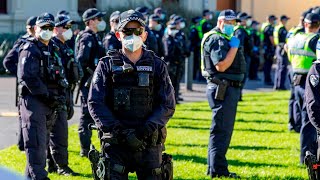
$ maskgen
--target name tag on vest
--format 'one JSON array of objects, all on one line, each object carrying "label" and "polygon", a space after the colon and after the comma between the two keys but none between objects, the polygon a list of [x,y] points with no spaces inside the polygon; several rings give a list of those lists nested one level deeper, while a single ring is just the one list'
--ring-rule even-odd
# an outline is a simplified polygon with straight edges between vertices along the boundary
[{"label": "name tag on vest", "polygon": [[152,66],[137,66],[137,71],[147,71],[152,72]]}]

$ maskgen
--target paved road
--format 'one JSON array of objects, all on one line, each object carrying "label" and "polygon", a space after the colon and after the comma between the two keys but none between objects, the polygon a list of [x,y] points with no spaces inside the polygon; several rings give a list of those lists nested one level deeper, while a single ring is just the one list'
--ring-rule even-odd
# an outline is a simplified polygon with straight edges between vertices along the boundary
[{"label": "paved road", "polygon": [[[0,77],[0,137],[0,150],[16,143],[17,139],[16,132],[18,128],[17,111],[14,105],[15,93],[15,78],[9,77]],[[197,83],[193,84],[193,91],[185,91],[185,84],[181,83],[181,92],[185,102],[205,101],[206,99],[205,91],[206,83]],[[262,81],[248,81],[244,89],[244,93],[257,92],[257,91],[262,92],[272,91],[272,87],[264,85]],[[79,119],[80,113],[80,109],[78,105],[75,109],[75,114],[73,118],[69,121],[69,125],[77,123]],[[260,77],[264,77],[263,76],[260,72]]]}]

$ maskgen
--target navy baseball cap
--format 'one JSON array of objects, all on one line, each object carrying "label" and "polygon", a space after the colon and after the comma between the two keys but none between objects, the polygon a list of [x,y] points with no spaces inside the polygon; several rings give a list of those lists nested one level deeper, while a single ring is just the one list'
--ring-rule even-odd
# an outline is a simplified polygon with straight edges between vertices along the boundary
[{"label": "navy baseball cap", "polygon": [[255,24],[256,25],[260,24],[258,21],[254,20],[253,19],[252,24],[253,26]]},{"label": "navy baseball cap", "polygon": [[309,13],[308,13],[304,19],[304,22],[312,24],[310,23],[319,23],[320,21],[320,15],[319,14]]},{"label": "navy baseball cap", "polygon": [[88,9],[83,13],[82,18],[84,22],[88,21],[94,18],[98,18],[102,17],[106,15],[106,12],[100,12],[98,9],[94,8],[90,8]]},{"label": "navy baseball cap", "polygon": [[193,21],[191,22],[195,24],[199,22],[200,22],[202,18],[199,16],[195,16],[197,17],[193,17],[191,21]]},{"label": "navy baseball cap", "polygon": [[207,9],[203,10],[203,16],[205,16],[209,14],[213,14],[213,12]]},{"label": "navy baseball cap", "polygon": [[168,28],[171,29],[175,29],[177,24],[175,21],[171,21],[168,25]]},{"label": "navy baseball cap", "polygon": [[54,20],[54,16],[52,14],[48,13],[45,13],[41,14],[41,15],[37,17],[36,24],[37,26],[41,27],[47,25],[53,26],[55,25]]},{"label": "navy baseball cap", "polygon": [[63,27],[67,25],[68,24],[74,24],[74,21],[69,18],[68,16],[64,15],[59,15],[55,17],[55,27],[61,27],[61,26]]},{"label": "navy baseball cap", "polygon": [[148,15],[150,13],[148,11],[150,10],[146,7],[144,6],[142,7],[138,7],[134,10],[138,12],[139,12],[144,15]]},{"label": "navy baseball cap", "polygon": [[320,16],[320,8],[318,7],[314,9],[313,8],[312,13],[317,14],[319,14]]},{"label": "navy baseball cap", "polygon": [[37,18],[36,16],[32,16],[28,18],[26,22],[26,28],[31,28],[35,26]]},{"label": "navy baseball cap", "polygon": [[180,22],[185,21],[183,17],[182,19],[182,17],[178,15],[174,17],[173,20],[174,22],[179,23]]},{"label": "navy baseball cap", "polygon": [[121,12],[120,14],[120,11],[114,11],[110,16],[109,22],[110,20],[110,22],[118,19],[119,20]]},{"label": "navy baseball cap", "polygon": [[268,18],[268,20],[276,20],[278,18],[274,15],[269,15]]},{"label": "navy baseball cap", "polygon": [[280,15],[280,20],[289,20],[291,18],[287,17],[289,16],[283,15],[281,17]]},{"label": "navy baseball cap", "polygon": [[57,12],[57,15],[67,15],[65,16],[69,15],[69,12],[65,10],[61,10]]},{"label": "navy baseball cap", "polygon": [[236,16],[235,12],[233,10],[229,9],[221,11],[218,17],[218,20],[222,19],[227,20],[236,20],[236,22],[240,22],[240,21]]},{"label": "navy baseball cap", "polygon": [[149,16],[149,20],[156,21],[160,21],[161,20],[159,16],[155,14],[153,14]]},{"label": "navy baseball cap", "polygon": [[237,18],[241,20],[245,20],[250,18],[252,17],[247,14],[248,13],[243,12],[239,12],[241,13],[238,13]]},{"label": "navy baseball cap", "polygon": [[128,23],[132,21],[137,21],[141,26],[145,27],[145,25],[146,25],[144,20],[145,20],[142,14],[139,12],[131,9],[131,10],[126,11],[121,13],[120,16],[118,27],[118,30],[121,31],[126,25]]}]

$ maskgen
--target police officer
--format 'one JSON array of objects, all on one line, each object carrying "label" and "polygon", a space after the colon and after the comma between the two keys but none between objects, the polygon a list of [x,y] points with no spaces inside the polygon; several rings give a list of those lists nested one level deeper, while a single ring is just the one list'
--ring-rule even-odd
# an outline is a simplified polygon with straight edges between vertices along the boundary
[{"label": "police officer", "polygon": [[246,79],[248,76],[249,68],[251,59],[250,55],[252,54],[253,44],[252,45],[252,40],[248,31],[246,28],[247,20],[251,18],[252,17],[247,14],[248,13],[242,12],[238,14],[237,17],[240,21],[234,29],[234,36],[238,38],[240,41],[240,45],[239,50],[244,52],[244,56],[246,61],[247,66],[246,69],[245,77],[242,83],[241,91],[240,100],[242,100],[242,90],[244,86]]},{"label": "police officer", "polygon": [[[157,53],[159,52],[158,48],[159,48],[158,46],[157,39],[153,32],[152,32],[148,26],[146,26],[145,29],[148,34],[147,39],[145,43],[145,44],[147,48],[147,49],[151,50]],[[149,14],[149,10],[148,8],[144,6],[145,7],[138,7],[134,10],[139,12],[144,16],[146,24],[148,24],[149,17],[148,19]]]},{"label": "police officer", "polygon": [[26,29],[27,33],[20,38],[14,43],[13,47],[8,53],[5,57],[3,61],[3,65],[6,70],[11,74],[15,76],[17,76],[17,70],[18,58],[19,54],[18,54],[20,46],[25,43],[27,38],[33,37],[35,33],[34,31],[34,27],[36,22],[37,17],[33,16],[32,16],[28,18],[26,22]]},{"label": "police officer", "polygon": [[114,11],[110,16],[110,20],[109,18],[110,24],[110,28],[111,28],[109,33],[107,33],[103,40],[103,44],[106,51],[114,49],[121,49],[122,47],[121,43],[117,38],[115,35],[116,28],[119,22],[120,11]]},{"label": "police officer", "polygon": [[[75,42],[77,34],[79,31],[79,30],[77,27],[74,32],[74,33],[70,39],[65,42],[68,46],[69,47],[73,49],[74,51],[75,46]],[[69,15],[71,14],[67,11],[65,10],[61,10],[57,12],[57,16],[60,15],[64,15],[68,17],[69,19],[70,17]],[[77,22],[73,22],[73,24],[77,24]]]},{"label": "police officer", "polygon": [[238,176],[234,173],[229,172],[227,160],[225,156],[230,143],[231,137],[233,131],[237,106],[239,100],[241,83],[243,81],[246,68],[246,64],[243,53],[239,48],[240,44],[240,40],[233,36],[234,26],[236,22],[236,15],[233,10],[228,9],[222,11],[219,15],[217,25],[216,27],[204,35],[201,45],[202,45],[201,51],[203,75],[207,80],[208,84],[207,89],[207,96],[212,113],[212,122],[210,130],[208,156],[208,170],[207,172],[212,178],[217,177],[230,177],[237,178]]},{"label": "police officer", "polygon": [[[290,84],[290,96],[288,105],[289,107],[289,113],[288,111],[289,119],[288,128],[290,131],[293,130],[296,132],[300,133],[301,123],[301,115],[299,105],[298,106],[299,103],[295,101],[295,96],[293,80],[293,75],[292,68],[289,68],[288,77]],[[290,39],[290,38],[295,36],[296,34],[304,32],[304,19],[308,13],[308,11],[305,11],[301,14],[300,19],[300,20],[298,25],[291,28],[287,34],[287,43]]]},{"label": "police officer", "polygon": [[73,34],[71,28],[74,22],[67,16],[63,15],[59,15],[55,17],[55,26],[53,32],[53,36],[52,40],[59,49],[59,55],[61,59],[66,75],[69,85],[65,92],[66,102],[67,109],[62,108],[58,110],[56,120],[52,129],[50,133],[49,150],[48,155],[48,172],[58,172],[58,174],[67,176],[72,175],[77,175],[68,165],[68,126],[67,119],[71,119],[74,113],[73,106],[73,99],[72,88],[80,79],[79,70],[80,64],[74,59],[74,55],[73,50],[66,43],[67,40],[71,39]]},{"label": "police officer", "polygon": [[260,40],[260,36],[258,28],[259,22],[255,21],[252,21],[250,31],[250,35],[253,42],[253,47],[251,56],[251,60],[248,76],[250,80],[260,80],[258,76],[258,70],[260,63],[260,54],[259,50],[261,42]]},{"label": "police officer", "polygon": [[154,9],[154,14],[158,16],[160,18],[159,23],[164,27],[166,23],[166,13],[161,9],[163,8],[159,7]]},{"label": "police officer", "polygon": [[[26,39],[34,36],[35,33],[34,28],[36,21],[37,17],[33,16],[31,16],[26,22],[26,27],[27,33],[20,38],[14,43],[13,47],[8,53],[3,60],[3,65],[7,72],[11,74],[12,75],[17,76],[17,67],[19,56],[19,51],[21,46],[27,41]],[[22,151],[24,150],[23,135],[21,125],[21,120],[20,113],[18,118],[19,122],[18,137],[18,141],[17,145],[19,150]],[[18,112],[19,110],[19,104],[20,103],[16,102],[16,106],[18,107]],[[19,101],[17,96],[15,101]],[[18,84],[15,85],[18,86]]]},{"label": "police officer", "polygon": [[87,128],[89,123],[93,123],[93,120],[90,115],[88,110],[87,101],[89,88],[90,84],[93,74],[94,69],[95,69],[99,59],[105,55],[105,51],[102,44],[97,32],[103,31],[106,27],[106,22],[101,18],[104,17],[106,13],[105,12],[101,12],[94,8],[90,8],[83,13],[82,18],[86,26],[85,30],[79,33],[76,41],[76,45],[75,52],[76,58],[81,64],[84,74],[79,86],[79,90],[81,91],[81,114],[79,128],[79,135],[81,148],[80,155],[86,157],[90,147],[91,141],[92,132]]},{"label": "police officer", "polygon": [[108,56],[101,59],[95,71],[89,94],[88,104],[90,112],[100,130],[104,132],[110,132],[118,141],[113,141],[105,150],[110,158],[110,179],[128,179],[128,172],[136,171],[138,179],[161,179],[161,158],[162,145],[158,140],[158,131],[163,128],[174,113],[175,106],[174,93],[167,70],[165,62],[163,61],[152,52],[142,47],[143,42],[146,40],[145,22],[141,13],[133,10],[129,10],[121,13],[117,36],[121,41],[123,46],[121,50],[108,51]]},{"label": "police officer", "polygon": [[[320,42],[318,39],[317,48],[317,59],[311,67],[308,73],[306,82],[305,93],[305,104],[309,120],[308,124],[312,124],[316,130],[317,134],[310,133],[310,137],[309,138],[314,141],[314,146],[311,146],[311,149],[306,153],[306,157],[305,162],[306,164],[307,157],[307,153],[309,154],[316,155],[316,157],[317,161],[315,163],[319,164],[320,148],[319,138],[320,132],[320,116],[319,112],[320,108],[319,109],[320,93],[320,86],[319,82],[320,72]],[[312,129],[311,125],[309,129]],[[318,171],[315,168],[314,171]]]},{"label": "police officer", "polygon": [[201,42],[200,35],[200,31],[198,27],[200,27],[199,25],[202,17],[198,16],[191,19],[193,24],[190,28],[190,32],[189,36],[190,42],[190,51],[194,52],[193,53],[193,79],[198,80],[202,79],[201,78],[200,63],[201,65],[200,58],[200,50]]},{"label": "police officer", "polygon": [[319,36],[317,33],[320,27],[320,16],[316,14],[310,13],[306,15],[304,21],[305,33],[298,34],[291,38],[288,42],[287,52],[292,65],[293,73],[293,77],[295,96],[295,100],[298,106],[301,110],[301,119],[302,125],[300,133],[301,152],[300,157],[300,162],[302,165],[306,151],[312,147],[314,141],[312,137],[314,137],[316,133],[314,127],[310,124],[304,104],[305,86],[308,72],[311,67],[314,60],[316,60],[316,47]]},{"label": "police officer", "polygon": [[273,83],[271,77],[271,70],[273,62],[275,50],[273,33],[274,29],[274,25],[276,24],[276,20],[277,18],[273,15],[269,15],[266,22],[261,25],[261,41],[263,42],[264,54],[264,64],[263,68],[264,72],[264,81],[265,85],[273,85]]},{"label": "police officer", "polygon": [[200,34],[200,38],[202,39],[203,38],[203,34],[204,34],[209,31],[213,28],[213,26],[209,21],[213,19],[213,12],[210,12],[212,11],[205,9],[207,10],[203,10],[202,19],[199,24],[201,28],[201,30],[199,34]]},{"label": "police officer", "polygon": [[150,29],[157,39],[158,48],[158,52],[154,52],[160,57],[163,57],[164,55],[164,49],[162,40],[164,33],[164,28],[163,28],[161,23],[160,22],[161,19],[160,18],[158,15],[154,15],[154,14],[149,16],[149,27]]},{"label": "police officer", "polygon": [[274,29],[273,35],[274,39],[274,43],[276,46],[276,52],[277,66],[275,76],[274,90],[286,90],[285,84],[287,75],[288,56],[284,49],[284,46],[286,42],[286,38],[287,34],[286,26],[287,22],[290,18],[285,15],[280,16],[280,21],[279,23]]},{"label": "police officer", "polygon": [[60,59],[56,54],[55,48],[50,40],[52,36],[54,24],[54,16],[48,13],[43,13],[37,19],[35,29],[35,38],[28,38],[26,43],[24,44],[19,53],[18,72],[18,79],[20,86],[21,102],[20,109],[25,152],[27,157],[26,176],[32,179],[47,179],[47,171],[45,170],[46,160],[46,152],[48,145],[47,136],[55,119],[55,113],[56,109],[61,107],[66,103],[65,97],[63,97],[61,93],[68,85]]}]

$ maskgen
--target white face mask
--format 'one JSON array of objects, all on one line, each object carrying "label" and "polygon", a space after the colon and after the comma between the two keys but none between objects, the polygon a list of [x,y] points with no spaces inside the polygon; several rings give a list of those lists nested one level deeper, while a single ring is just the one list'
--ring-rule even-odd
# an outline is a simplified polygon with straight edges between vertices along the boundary
[{"label": "white face mask", "polygon": [[133,34],[134,35],[124,37],[122,41],[122,43],[123,47],[124,47],[128,50],[132,52],[134,52],[140,48],[142,47],[143,43],[142,38],[139,36],[137,36]]},{"label": "white face mask", "polygon": [[211,13],[209,16],[209,20],[213,19],[213,15]]},{"label": "white face mask", "polygon": [[62,35],[65,41],[66,41],[72,38],[73,34],[73,33],[71,29],[68,29],[68,30],[62,33]]},{"label": "white face mask", "polygon": [[162,27],[162,25],[161,24],[157,24],[156,27],[155,25],[153,29],[156,31],[160,31]]},{"label": "white face mask", "polygon": [[41,38],[41,39],[45,41],[49,41],[51,38],[53,34],[53,31],[46,30],[42,30],[39,26],[36,31],[37,36]]},{"label": "white face mask", "polygon": [[165,14],[161,14],[160,17],[160,19],[164,20],[166,15]]},{"label": "white face mask", "polygon": [[246,26],[249,26],[247,27],[251,26],[252,22],[251,18],[250,20],[249,18],[246,22]]},{"label": "white face mask", "polygon": [[180,25],[181,30],[182,29],[185,28],[185,22],[181,22]]},{"label": "white face mask", "polygon": [[103,20],[99,22],[97,26],[97,31],[100,31],[98,32],[103,31],[104,31],[106,27],[106,22]]}]

